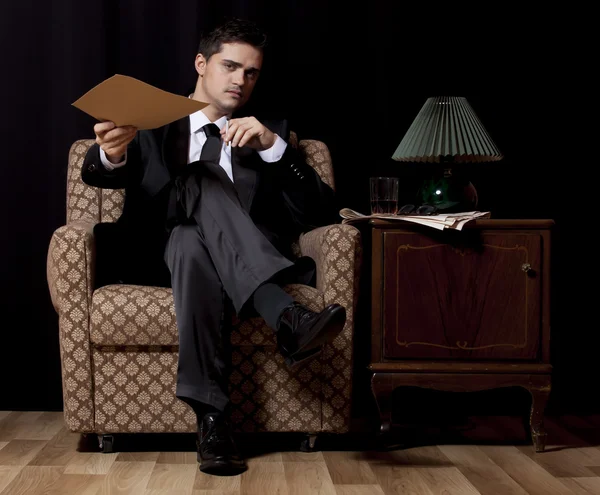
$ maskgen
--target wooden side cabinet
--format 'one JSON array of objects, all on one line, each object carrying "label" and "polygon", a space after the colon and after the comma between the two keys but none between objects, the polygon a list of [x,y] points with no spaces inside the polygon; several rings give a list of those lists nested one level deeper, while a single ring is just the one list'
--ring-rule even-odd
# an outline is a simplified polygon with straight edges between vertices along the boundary
[{"label": "wooden side cabinet", "polygon": [[447,391],[476,391],[501,387],[521,386],[528,390],[532,397],[530,421],[531,435],[536,451],[544,451],[546,434],[543,428],[543,414],[551,389],[550,340],[550,251],[552,220],[505,220],[487,219],[471,222],[460,231],[450,230],[441,231],[404,222],[372,220],[372,309],[371,388],[379,409],[382,434],[391,428],[391,394],[398,386],[415,386]]}]

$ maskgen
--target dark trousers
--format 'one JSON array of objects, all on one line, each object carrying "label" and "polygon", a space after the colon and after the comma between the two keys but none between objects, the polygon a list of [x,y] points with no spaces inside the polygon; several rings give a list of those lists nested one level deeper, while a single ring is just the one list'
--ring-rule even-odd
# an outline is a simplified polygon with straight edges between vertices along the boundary
[{"label": "dark trousers", "polygon": [[230,368],[229,329],[231,315],[228,309],[229,303],[237,314],[247,311],[253,292],[265,281],[309,283],[314,277],[314,263],[295,263],[283,256],[254,224],[248,213],[243,209],[233,185],[219,165],[209,163],[198,182],[199,192],[193,208],[187,221],[174,227],[168,240],[165,251],[165,261],[170,271],[179,337],[179,358],[176,395],[184,401],[188,398],[224,410],[229,401],[228,382]]}]

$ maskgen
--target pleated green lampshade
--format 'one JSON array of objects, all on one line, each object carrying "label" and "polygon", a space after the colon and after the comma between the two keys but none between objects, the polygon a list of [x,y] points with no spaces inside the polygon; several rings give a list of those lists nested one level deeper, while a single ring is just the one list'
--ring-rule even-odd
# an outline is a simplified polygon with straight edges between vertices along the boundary
[{"label": "pleated green lampshade", "polygon": [[499,150],[464,97],[444,97],[429,97],[394,153],[392,158],[397,161],[414,162],[451,163],[484,162],[497,161],[503,158]]}]

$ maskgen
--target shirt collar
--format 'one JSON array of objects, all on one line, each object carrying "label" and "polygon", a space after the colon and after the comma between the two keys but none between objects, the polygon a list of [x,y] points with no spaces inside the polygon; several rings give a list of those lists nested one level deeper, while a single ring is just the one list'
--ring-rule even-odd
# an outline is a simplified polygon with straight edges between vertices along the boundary
[{"label": "shirt collar", "polygon": [[[190,134],[193,134],[197,132],[205,125],[211,122],[209,118],[204,114],[202,110],[200,110],[193,113],[189,116],[190,120]],[[218,126],[220,130],[224,127],[228,118],[227,116],[223,116],[214,122],[212,122]],[[191,98],[192,94],[187,97]]]}]

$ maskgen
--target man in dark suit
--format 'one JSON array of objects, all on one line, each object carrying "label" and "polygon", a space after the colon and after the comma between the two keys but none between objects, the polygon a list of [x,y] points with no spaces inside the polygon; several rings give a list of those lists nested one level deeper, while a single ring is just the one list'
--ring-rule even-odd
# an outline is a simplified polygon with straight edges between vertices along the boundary
[{"label": "man in dark suit", "polygon": [[346,316],[344,307],[331,305],[318,314],[297,303],[281,287],[290,282],[314,284],[315,264],[309,257],[293,258],[290,244],[304,231],[338,221],[333,191],[288,143],[289,130],[285,121],[263,123],[254,117],[232,118],[235,112],[247,102],[259,77],[266,36],[252,23],[235,19],[219,27],[202,39],[194,64],[198,75],[195,91],[189,97],[209,104],[200,111],[164,127],[140,132],[131,126],[116,127],[110,122],[98,123],[94,128],[97,138],[83,162],[82,177],[85,183],[101,188],[126,188],[123,214],[115,224],[99,224],[96,233],[100,285],[117,282],[172,286],[179,334],[179,361],[176,396],[193,406],[198,418],[198,455],[201,471],[216,474],[237,474],[247,468],[232,439],[228,417],[228,374],[230,369],[227,334],[228,306],[241,315],[259,314],[276,333],[279,348],[291,367],[318,354],[324,343],[333,339],[342,330]]}]

